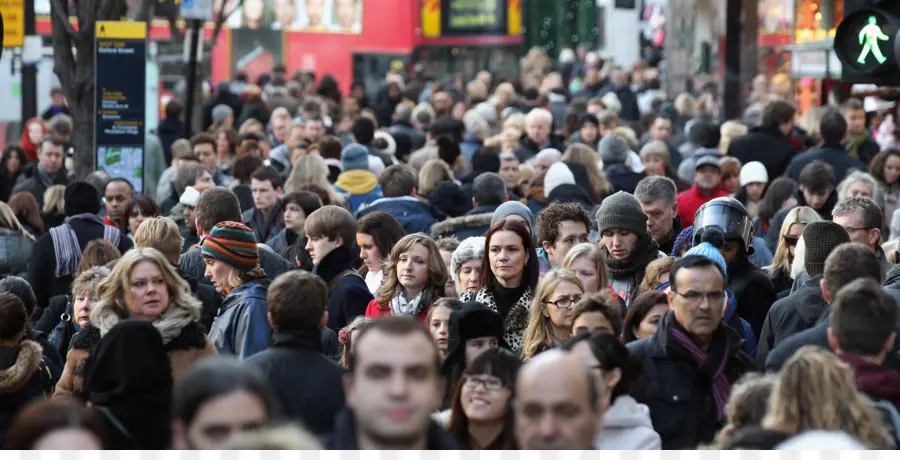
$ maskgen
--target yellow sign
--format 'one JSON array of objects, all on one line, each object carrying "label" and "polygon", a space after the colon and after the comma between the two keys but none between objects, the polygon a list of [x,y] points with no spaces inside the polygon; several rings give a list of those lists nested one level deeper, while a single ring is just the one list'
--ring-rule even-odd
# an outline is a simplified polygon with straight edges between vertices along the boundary
[{"label": "yellow sign", "polygon": [[441,0],[421,0],[422,31],[423,37],[430,38],[440,37],[441,33]]},{"label": "yellow sign", "polygon": [[25,1],[35,1],[33,0],[0,0],[0,13],[3,19],[3,48],[15,48],[24,46],[24,9]]},{"label": "yellow sign", "polygon": [[507,7],[507,31],[508,35],[513,36],[521,35],[522,31],[522,0],[508,0]]},{"label": "yellow sign", "polygon": [[95,37],[98,39],[128,39],[139,40],[147,38],[147,24],[143,22],[111,21],[97,21],[95,25]]}]

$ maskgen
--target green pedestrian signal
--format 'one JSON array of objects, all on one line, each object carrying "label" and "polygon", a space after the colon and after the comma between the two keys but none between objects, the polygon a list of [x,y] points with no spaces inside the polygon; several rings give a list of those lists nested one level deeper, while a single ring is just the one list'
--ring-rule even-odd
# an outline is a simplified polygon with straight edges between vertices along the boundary
[{"label": "green pedestrian signal", "polygon": [[877,23],[877,18],[874,16],[869,16],[868,23],[860,30],[858,38],[859,42],[863,47],[857,59],[857,63],[865,64],[870,54],[881,64],[885,63],[887,59],[882,52],[878,40],[886,41],[890,39],[889,35],[884,34],[881,28]]}]

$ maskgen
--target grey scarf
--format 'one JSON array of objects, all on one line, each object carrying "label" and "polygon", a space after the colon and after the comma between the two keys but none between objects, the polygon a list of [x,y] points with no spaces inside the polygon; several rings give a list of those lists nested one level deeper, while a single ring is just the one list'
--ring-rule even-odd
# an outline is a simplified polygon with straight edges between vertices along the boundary
[{"label": "grey scarf", "polygon": [[393,316],[415,316],[419,314],[423,311],[425,306],[423,301],[425,290],[420,291],[418,295],[411,300],[407,299],[403,290],[400,286],[395,295],[390,302],[391,312]]}]

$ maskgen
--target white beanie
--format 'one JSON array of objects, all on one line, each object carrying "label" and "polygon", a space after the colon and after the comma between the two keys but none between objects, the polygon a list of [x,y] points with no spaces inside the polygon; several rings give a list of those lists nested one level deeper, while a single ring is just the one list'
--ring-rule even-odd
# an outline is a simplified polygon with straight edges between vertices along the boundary
[{"label": "white beanie", "polygon": [[558,162],[553,164],[545,174],[543,189],[545,198],[549,196],[553,189],[564,184],[576,185],[574,175],[566,164],[562,162]]},{"label": "white beanie", "polygon": [[742,166],[740,171],[739,180],[742,187],[752,183],[768,183],[768,175],[765,167],[761,162],[753,161]]},{"label": "white beanie", "polygon": [[180,197],[179,202],[186,206],[192,207],[196,207],[200,196],[200,192],[192,186],[188,186]]}]

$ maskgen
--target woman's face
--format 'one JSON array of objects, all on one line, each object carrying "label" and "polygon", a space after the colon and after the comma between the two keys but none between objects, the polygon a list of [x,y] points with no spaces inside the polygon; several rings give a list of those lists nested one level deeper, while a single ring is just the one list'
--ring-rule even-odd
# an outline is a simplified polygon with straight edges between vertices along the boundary
[{"label": "woman's face", "polygon": [[170,301],[168,289],[163,273],[156,263],[144,260],[134,266],[130,275],[130,290],[126,298],[126,304],[131,317],[150,320],[155,320],[168,308]]},{"label": "woman's face", "polygon": [[477,338],[467,339],[465,342],[465,348],[466,368],[482,353],[487,350],[497,348],[499,347],[499,340],[495,337],[481,337]]},{"label": "woman's face", "polygon": [[91,312],[94,299],[90,291],[79,292],[75,297],[73,307],[73,316],[72,318],[73,322],[81,327],[85,326],[89,321],[89,316]]},{"label": "woman's face", "polygon": [[727,193],[732,194],[736,193],[739,190],[740,186],[739,176],[735,175],[734,176],[724,177],[722,179],[722,187]]},{"label": "woman's face", "polygon": [[511,286],[517,286],[523,274],[527,261],[527,257],[522,239],[515,232],[504,230],[493,234],[488,246],[490,267],[495,277],[503,283],[509,284]]},{"label": "woman's face", "polygon": [[853,182],[846,187],[845,196],[848,198],[862,197],[873,198],[873,191],[866,185],[860,181],[856,181],[858,182]]},{"label": "woman's face", "polygon": [[502,421],[507,413],[512,391],[504,385],[501,379],[489,374],[480,374],[476,375],[465,375],[463,384],[461,388],[460,400],[463,411],[470,421],[481,424]]},{"label": "woman's face", "polygon": [[41,124],[37,122],[32,122],[28,127],[28,137],[32,144],[36,146],[39,142],[44,133],[43,128]]},{"label": "woman's face", "polygon": [[206,258],[204,261],[206,266],[204,275],[213,285],[220,294],[225,295],[231,287],[228,280],[233,269],[234,268],[222,261],[210,258]]},{"label": "woman's face", "polygon": [[427,283],[429,278],[428,260],[429,258],[429,250],[426,246],[416,243],[408,251],[400,253],[397,263],[397,275],[399,284],[407,291],[412,291],[417,293],[423,289]]},{"label": "woman's face", "polygon": [[762,199],[765,190],[766,184],[764,183],[755,182],[746,185],[745,187],[747,191],[748,197],[750,201],[758,201]]},{"label": "woman's face", "polygon": [[900,156],[896,155],[890,155],[886,160],[883,172],[884,177],[885,181],[888,185],[895,183],[900,177]]},{"label": "woman's face", "polygon": [[183,435],[190,443],[190,448],[206,450],[220,449],[234,438],[244,433],[256,431],[264,427],[269,422],[269,416],[267,408],[259,396],[244,390],[237,390],[205,401],[199,409],[190,425],[186,427]]},{"label": "woman's face", "polygon": [[374,273],[380,272],[382,269],[382,254],[376,245],[372,236],[364,233],[357,233],[356,240],[360,250],[360,258],[363,262],[369,272]]},{"label": "woman's face", "polygon": [[431,316],[431,320],[429,324],[429,329],[443,356],[447,351],[447,343],[449,331],[449,322],[451,310],[446,307],[440,306],[432,309]]},{"label": "woman's face", "polygon": [[227,137],[225,133],[219,133],[217,136],[216,149],[218,155],[231,155],[231,147]]},{"label": "woman's face", "polygon": [[637,330],[633,331],[636,337],[639,339],[647,337],[655,333],[660,319],[668,310],[668,305],[664,303],[661,303],[651,308],[639,324]]},{"label": "woman's face", "polygon": [[129,230],[132,234],[136,233],[137,229],[140,225],[145,219],[141,212],[139,207],[133,208],[128,221]]},{"label": "woman's face", "polygon": [[585,289],[585,294],[592,294],[598,292],[601,288],[600,283],[598,269],[596,264],[586,257],[582,256],[578,256],[571,264],[570,269],[575,272]]},{"label": "woman's face", "polygon": [[793,258],[795,249],[796,247],[797,241],[802,234],[807,224],[799,223],[794,224],[790,225],[784,239],[791,258]]},{"label": "woman's face", "polygon": [[302,232],[305,225],[306,215],[302,208],[297,203],[291,203],[284,206],[283,218],[285,227],[297,233]]},{"label": "woman's face", "polygon": [[18,173],[21,169],[22,165],[18,152],[14,150],[10,152],[9,158],[7,161],[6,168],[9,173]]},{"label": "woman's face", "polygon": [[474,292],[480,290],[482,286],[482,263],[481,259],[472,259],[462,264],[457,275],[457,290],[459,293],[468,292]]},{"label": "woman's face", "polygon": [[207,171],[201,171],[196,178],[194,186],[197,190],[202,191],[215,186],[213,182],[212,175]]},{"label": "woman's face", "polygon": [[642,162],[645,168],[647,175],[660,176],[665,176],[665,164],[663,160],[660,156],[656,155],[647,155],[642,158]]},{"label": "woman's face", "polygon": [[572,324],[572,337],[583,332],[588,332],[593,333],[602,332],[612,334],[616,333],[615,332],[609,320],[600,312],[593,311],[591,312],[583,313],[574,320]]},{"label": "woman's face", "polygon": [[582,289],[575,284],[567,281],[562,281],[556,287],[546,301],[544,306],[545,310],[545,316],[549,318],[553,325],[558,328],[572,329],[572,320],[575,304],[580,300],[583,295]]}]

